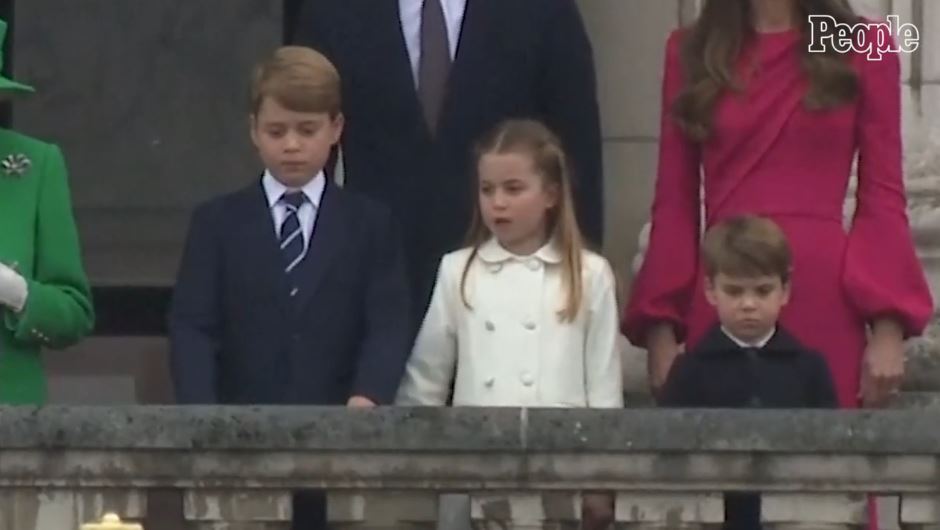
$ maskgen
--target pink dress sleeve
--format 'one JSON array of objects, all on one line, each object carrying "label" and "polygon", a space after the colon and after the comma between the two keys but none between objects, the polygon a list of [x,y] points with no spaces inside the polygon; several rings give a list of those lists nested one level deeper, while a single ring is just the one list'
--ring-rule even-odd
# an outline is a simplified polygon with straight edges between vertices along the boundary
[{"label": "pink dress sleeve", "polygon": [[667,41],[662,94],[661,132],[657,175],[652,210],[652,222],[649,245],[641,268],[633,281],[629,300],[622,322],[622,331],[634,345],[643,346],[650,327],[662,322],[671,323],[680,342],[686,335],[685,316],[691,301],[697,273],[700,224],[700,146],[685,135],[670,113],[672,105],[682,86],[682,70],[680,60],[680,34],[678,29],[672,33]]},{"label": "pink dress sleeve", "polygon": [[902,173],[900,66],[898,54],[886,52],[880,61],[859,57],[860,95],[856,131],[859,152],[857,206],[849,236],[844,267],[844,287],[849,298],[859,312],[870,323],[879,316],[896,318],[908,336],[920,335],[933,313],[933,304],[922,266],[916,254],[907,215],[906,198]]}]

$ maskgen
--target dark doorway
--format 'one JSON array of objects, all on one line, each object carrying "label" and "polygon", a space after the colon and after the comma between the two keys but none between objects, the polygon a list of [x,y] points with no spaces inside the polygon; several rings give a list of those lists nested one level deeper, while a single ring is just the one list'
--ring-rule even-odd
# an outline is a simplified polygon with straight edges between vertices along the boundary
[{"label": "dark doorway", "polygon": [[[3,62],[2,74],[10,78],[13,74],[13,47],[14,13],[13,9],[14,5],[14,0],[0,0],[0,19],[7,21],[7,33],[3,43],[2,52],[4,61]],[[0,127],[9,128],[12,120],[11,105],[9,101],[4,101],[0,100]]]},{"label": "dark doorway", "polygon": [[[284,44],[292,44],[292,35],[293,29],[298,17],[301,5],[304,0],[284,0],[284,7],[283,11],[284,17]],[[313,2],[317,0],[309,0]]]}]

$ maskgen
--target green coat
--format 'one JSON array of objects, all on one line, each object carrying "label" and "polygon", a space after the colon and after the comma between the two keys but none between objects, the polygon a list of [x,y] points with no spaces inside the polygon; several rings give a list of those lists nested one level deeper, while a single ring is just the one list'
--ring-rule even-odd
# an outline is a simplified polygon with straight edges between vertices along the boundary
[{"label": "green coat", "polygon": [[29,166],[18,176],[0,166],[0,260],[24,276],[28,284],[27,304],[20,315],[0,304],[0,404],[39,404],[46,400],[46,381],[39,353],[42,347],[61,348],[74,344],[90,332],[94,323],[94,314],[88,281],[82,265],[77,233],[73,215],[64,159],[58,147],[0,128],[0,161],[8,161],[12,157],[29,160]]}]

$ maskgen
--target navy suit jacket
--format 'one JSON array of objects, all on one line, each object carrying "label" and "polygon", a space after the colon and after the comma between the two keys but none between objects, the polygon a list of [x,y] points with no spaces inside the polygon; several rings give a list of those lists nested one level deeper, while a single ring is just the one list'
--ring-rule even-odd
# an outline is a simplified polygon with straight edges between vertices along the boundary
[{"label": "navy suit jacket", "polygon": [[379,403],[392,403],[410,350],[409,296],[398,230],[386,207],[327,183],[307,255],[301,265],[300,293],[291,298],[273,220],[262,186],[257,183],[199,206],[193,216],[169,314],[172,374],[179,403],[288,404],[343,405],[351,395],[363,395]]},{"label": "navy suit jacket", "polygon": [[577,214],[588,240],[596,246],[602,245],[603,219],[601,138],[592,48],[574,0],[468,0],[457,51],[436,137],[430,135],[420,108],[407,49],[402,35],[398,0],[304,0],[289,41],[320,50],[335,63],[343,80],[343,110],[347,118],[342,144],[346,186],[388,203],[402,223],[418,313],[423,312],[441,255],[462,246],[477,198],[473,146],[499,122],[509,118],[541,119],[559,135],[569,155],[573,172]]}]

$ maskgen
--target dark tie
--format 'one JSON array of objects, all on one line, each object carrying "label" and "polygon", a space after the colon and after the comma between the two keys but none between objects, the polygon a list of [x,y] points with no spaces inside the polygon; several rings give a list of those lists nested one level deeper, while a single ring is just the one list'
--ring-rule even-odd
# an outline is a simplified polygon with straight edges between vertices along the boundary
[{"label": "dark tie", "polygon": [[761,348],[752,346],[742,348],[748,358],[751,394],[748,398],[748,406],[754,408],[758,408],[762,406],[762,401],[760,397],[760,386],[758,371],[758,367],[760,360],[760,356]]},{"label": "dark tie", "polygon": [[279,234],[280,247],[284,259],[285,271],[291,283],[291,296],[295,296],[298,290],[298,285],[294,273],[304,256],[305,247],[303,233],[299,217],[299,209],[306,200],[305,194],[301,192],[288,192],[281,197],[280,201],[286,208],[286,215],[280,227]]},{"label": "dark tie", "polygon": [[424,0],[423,4],[420,31],[420,56],[418,72],[418,94],[426,122],[432,135],[436,134],[443,101],[446,93],[447,81],[451,66],[450,48],[445,19],[440,0]]}]

